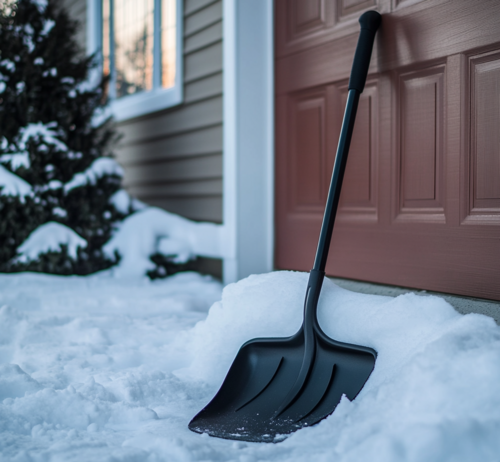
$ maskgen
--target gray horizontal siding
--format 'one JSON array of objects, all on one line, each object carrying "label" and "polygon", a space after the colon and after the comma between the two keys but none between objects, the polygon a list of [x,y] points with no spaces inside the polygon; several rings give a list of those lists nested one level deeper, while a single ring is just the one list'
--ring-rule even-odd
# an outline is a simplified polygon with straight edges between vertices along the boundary
[{"label": "gray horizontal siding", "polygon": [[222,40],[222,23],[219,21],[196,34],[190,36],[185,38],[184,47],[184,53],[190,53],[195,51],[200,50],[210,45],[218,43]]},{"label": "gray horizontal siding", "polygon": [[186,38],[200,32],[216,23],[221,21],[222,15],[222,1],[218,1],[214,2],[206,2],[206,4],[200,8],[189,11],[185,13],[184,34]]},{"label": "gray horizontal siding", "polygon": [[129,168],[125,167],[126,174],[125,181],[126,185],[145,184],[172,185],[184,181],[188,182],[197,180],[202,181],[205,179],[219,179],[222,166],[220,153],[215,154],[191,157],[187,159],[161,159],[155,162],[137,164]]},{"label": "gray horizontal siding", "polygon": [[210,197],[203,196],[195,197],[174,197],[163,195],[156,196],[144,196],[144,200],[150,205],[160,207],[170,212],[186,216],[185,212],[187,209],[194,219],[201,221],[218,221],[213,219],[219,214],[220,204],[220,200],[218,196]]},{"label": "gray horizontal siding", "polygon": [[185,54],[184,63],[184,76],[185,82],[189,82],[201,79],[209,75],[216,73],[221,72],[222,68],[221,64],[222,62],[222,43],[218,42],[199,50]]},{"label": "gray horizontal siding", "polygon": [[192,103],[200,100],[222,95],[222,91],[223,85],[221,72],[217,72],[211,75],[196,81],[190,82],[184,85],[184,103]]},{"label": "gray horizontal siding", "polygon": [[222,95],[218,95],[211,98],[184,104],[175,108],[148,116],[121,123],[119,126],[123,137],[121,143],[122,147],[128,144],[147,143],[148,140],[171,136],[177,133],[192,131],[219,124],[222,125]]},{"label": "gray horizontal siding", "polygon": [[161,184],[162,185],[151,184],[149,181],[142,184],[138,183],[129,187],[136,193],[145,196],[154,196],[159,194],[164,195],[169,195],[169,197],[197,197],[201,196],[214,197],[220,194],[222,187],[222,183],[221,179],[217,178],[215,179],[197,180],[189,182],[185,181],[181,181],[177,183]]},{"label": "gray horizontal siding", "polygon": [[184,102],[179,106],[142,117],[120,123],[118,127],[123,136],[117,150],[117,157],[125,169],[124,183],[129,192],[143,201],[194,220],[222,222],[222,1],[184,0]]},{"label": "gray horizontal siding", "polygon": [[137,157],[137,146],[132,144],[125,145],[120,149],[120,154],[122,165],[129,167],[135,164],[161,160],[165,161],[182,159],[192,156],[198,156],[206,154],[212,154],[220,151],[220,141],[222,134],[222,127],[217,124],[213,126],[185,133],[175,134],[169,137],[162,137],[156,140],[154,139],[146,143],[142,142],[138,143],[143,150],[140,160]]}]

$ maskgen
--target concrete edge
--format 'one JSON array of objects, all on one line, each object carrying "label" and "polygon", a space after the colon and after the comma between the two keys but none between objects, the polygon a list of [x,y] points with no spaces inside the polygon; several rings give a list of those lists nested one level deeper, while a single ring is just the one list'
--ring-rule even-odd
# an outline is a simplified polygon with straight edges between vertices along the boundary
[{"label": "concrete edge", "polygon": [[345,289],[355,292],[368,294],[390,296],[395,297],[403,294],[412,292],[418,295],[433,295],[438,296],[444,299],[449,303],[461,314],[477,313],[492,317],[496,323],[500,325],[500,302],[491,300],[472,298],[449,294],[394,286],[390,286],[346,279],[332,277],[328,278],[339,286]]}]

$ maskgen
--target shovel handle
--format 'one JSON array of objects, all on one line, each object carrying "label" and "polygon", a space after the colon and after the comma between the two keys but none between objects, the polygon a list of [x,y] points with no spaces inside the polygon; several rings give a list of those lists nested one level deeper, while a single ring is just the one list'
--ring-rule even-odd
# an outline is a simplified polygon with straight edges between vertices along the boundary
[{"label": "shovel handle", "polygon": [[[381,15],[372,10],[363,14],[360,18],[361,31],[359,37],[349,83],[349,91],[335,160],[330,187],[318,244],[313,270],[324,273],[334,224],[341,192],[342,183],[356,115],[359,97],[364,88],[368,71],[375,35],[381,21]],[[315,283],[322,284],[322,278],[316,279]]]},{"label": "shovel handle", "polygon": [[361,28],[350,77],[348,89],[350,90],[354,89],[361,93],[363,92],[370,62],[375,36],[381,21],[381,15],[377,12],[372,10],[363,14],[359,19],[359,21]]}]

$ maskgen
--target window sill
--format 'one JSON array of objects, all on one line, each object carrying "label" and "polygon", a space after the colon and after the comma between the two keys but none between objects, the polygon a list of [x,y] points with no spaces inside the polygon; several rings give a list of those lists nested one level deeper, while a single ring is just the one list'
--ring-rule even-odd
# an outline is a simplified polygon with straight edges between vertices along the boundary
[{"label": "window sill", "polygon": [[111,103],[111,112],[115,120],[119,122],[155,112],[180,104],[183,100],[182,90],[180,85],[175,85],[174,87],[166,89],[155,89],[145,92],[138,93],[115,100]]}]

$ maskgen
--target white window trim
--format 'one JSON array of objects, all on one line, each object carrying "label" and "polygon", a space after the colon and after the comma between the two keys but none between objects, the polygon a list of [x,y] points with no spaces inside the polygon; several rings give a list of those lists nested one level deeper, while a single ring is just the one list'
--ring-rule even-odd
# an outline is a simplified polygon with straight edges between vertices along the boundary
[{"label": "white window trim", "polygon": [[[162,88],[155,88],[149,91],[142,92],[120,98],[111,102],[110,107],[112,114],[117,121],[122,121],[155,112],[180,104],[183,100],[183,0],[176,0],[176,72],[174,86],[166,89]],[[102,47],[102,0],[87,0],[87,52],[89,55],[101,51]],[[153,52],[157,55],[157,49]]]}]

